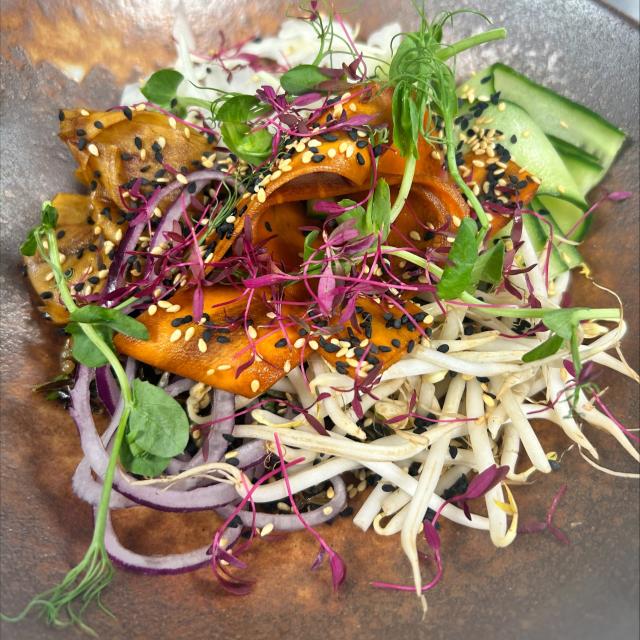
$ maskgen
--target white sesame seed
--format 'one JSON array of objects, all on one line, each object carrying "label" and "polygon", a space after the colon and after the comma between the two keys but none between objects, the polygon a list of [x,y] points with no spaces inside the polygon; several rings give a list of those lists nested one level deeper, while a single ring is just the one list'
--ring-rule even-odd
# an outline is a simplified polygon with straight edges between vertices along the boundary
[{"label": "white sesame seed", "polygon": [[253,393],[257,393],[260,388],[260,381],[256,379],[253,379],[251,383],[251,390]]},{"label": "white sesame seed", "polygon": [[166,312],[169,313],[176,313],[181,310],[181,306],[178,304],[173,304],[166,308]]},{"label": "white sesame seed", "polygon": [[85,110],[84,108],[80,110],[80,115],[85,116],[89,116],[90,114],[90,113],[86,108]]},{"label": "white sesame seed", "polygon": [[474,159],[472,162],[473,165],[480,168],[485,167],[485,162],[481,160]]},{"label": "white sesame seed", "polygon": [[118,228],[116,232],[114,237],[116,242],[118,243],[121,242],[121,241],[123,237],[123,232],[121,228]]},{"label": "white sesame seed", "polygon": [[306,151],[301,155],[301,160],[303,164],[307,164],[310,163],[312,158],[314,154],[312,151]]},{"label": "white sesame seed", "polygon": [[566,192],[566,188],[562,185],[558,185],[558,191],[562,194],[564,194]]},{"label": "white sesame seed", "polygon": [[286,360],[283,366],[283,369],[285,373],[289,373],[289,372],[291,369],[291,362],[288,360]]},{"label": "white sesame seed", "polygon": [[521,135],[522,135],[523,138],[528,138],[530,135],[530,131],[528,130],[524,130]]},{"label": "white sesame seed", "polygon": [[298,349],[302,348],[305,344],[305,339],[302,337],[296,340],[293,345],[295,347],[294,348]]},{"label": "white sesame seed", "polygon": [[175,175],[177,181],[184,185],[188,184],[188,180],[187,179],[182,173],[179,173]]},{"label": "white sesame seed", "polygon": [[199,338],[197,345],[198,346],[198,350],[202,353],[206,353],[208,347],[207,344],[203,338]]},{"label": "white sesame seed", "polygon": [[323,514],[325,515],[329,515],[333,512],[333,508],[330,506],[326,506],[328,507],[323,508]]},{"label": "white sesame seed", "polygon": [[568,129],[569,127],[569,126],[566,122],[561,120],[559,123],[561,127]]},{"label": "white sesame seed", "polygon": [[186,342],[190,341],[193,336],[195,332],[195,326],[191,326],[187,328],[185,332],[184,339]]},{"label": "white sesame seed", "polygon": [[190,137],[191,133],[189,128],[185,126],[183,130],[184,135],[188,140]]},{"label": "white sesame seed", "polygon": [[232,368],[231,365],[227,364],[220,364],[222,365],[218,365],[217,370],[220,371],[226,371],[231,369]]},{"label": "white sesame seed", "polygon": [[416,230],[412,230],[409,234],[409,236],[412,240],[416,241],[420,241],[421,239],[420,235]]},{"label": "white sesame seed", "polygon": [[87,146],[87,148],[88,152],[92,155],[96,157],[100,156],[99,155],[99,151],[97,146],[93,143],[92,143]]},{"label": "white sesame seed", "polygon": [[459,227],[461,224],[461,220],[458,216],[454,215],[451,216],[454,226]]},{"label": "white sesame seed", "polygon": [[500,102],[498,105],[498,111],[502,112],[506,110],[506,106],[507,106],[505,102]]},{"label": "white sesame seed", "polygon": [[108,241],[105,241],[103,246],[103,250],[105,254],[109,254],[113,249],[114,248],[114,244],[110,241],[106,240]]},{"label": "white sesame seed", "polygon": [[345,152],[346,157],[349,158],[353,156],[354,152],[354,146],[351,144],[349,144]]},{"label": "white sesame seed", "polygon": [[327,156],[330,158],[334,158],[335,157],[337,153],[335,148],[334,147],[330,147],[327,152]]},{"label": "white sesame seed", "polygon": [[266,200],[266,193],[264,189],[260,187],[257,193],[257,198],[260,203],[264,203]]},{"label": "white sesame seed", "polygon": [[258,336],[256,329],[252,326],[248,326],[247,333],[249,337],[253,340],[255,340]]},{"label": "white sesame seed", "polygon": [[274,527],[273,523],[268,523],[261,529],[260,533],[260,537],[264,537],[268,535],[273,531]]},{"label": "white sesame seed", "polygon": [[174,129],[176,128],[176,122],[175,118],[171,116],[168,120],[169,126]]},{"label": "white sesame seed", "polygon": [[172,344],[173,343],[177,341],[181,338],[183,332],[179,329],[175,329],[171,335],[170,336],[169,340]]},{"label": "white sesame seed", "polygon": [[313,340],[310,340],[308,344],[312,350],[317,350],[319,349],[319,345],[317,341],[312,339]]}]

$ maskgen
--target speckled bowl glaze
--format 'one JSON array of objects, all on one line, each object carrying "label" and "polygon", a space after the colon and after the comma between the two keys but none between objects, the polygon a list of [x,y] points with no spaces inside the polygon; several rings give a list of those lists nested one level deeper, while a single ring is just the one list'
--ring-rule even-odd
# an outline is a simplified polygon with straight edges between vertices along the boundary
[{"label": "speckled bowl glaze", "polygon": [[[558,523],[570,534],[571,546],[562,546],[550,536],[521,536],[508,549],[496,550],[485,535],[443,524],[445,579],[429,597],[429,613],[424,621],[415,597],[370,588],[370,580],[405,581],[410,573],[396,538],[382,539],[354,528],[349,519],[339,519],[322,533],[348,562],[348,578],[340,593],[333,594],[327,569],[308,571],[317,551],[315,541],[305,534],[271,537],[254,545],[247,559],[256,582],[252,597],[236,598],[222,592],[207,569],[185,576],[147,577],[119,571],[105,599],[117,620],[93,612],[89,619],[103,639],[265,638],[434,639],[626,639],[638,637],[638,486],[636,481],[599,474],[573,450],[563,458],[561,470],[516,492],[523,518],[541,519],[553,494],[565,482],[569,488],[558,514]],[[1,227],[2,271],[2,420],[1,437],[2,513],[1,611],[16,612],[36,593],[56,583],[83,554],[93,529],[90,508],[72,495],[69,478],[81,454],[72,422],[63,409],[32,393],[31,386],[56,374],[59,333],[39,319],[19,267],[18,244],[36,220],[39,203],[59,191],[74,190],[73,162],[55,135],[59,106],[106,107],[117,103],[121,85],[172,62],[172,4],[169,0],[2,0]],[[638,366],[638,28],[599,4],[582,0],[461,0],[455,6],[475,6],[509,29],[509,39],[460,58],[461,76],[498,58],[603,114],[629,133],[630,139],[601,189],[634,191],[631,201],[602,207],[583,250],[598,282],[620,292],[630,330],[623,346],[633,366]],[[274,31],[291,5],[281,0],[187,0],[186,13],[202,51],[219,46],[221,29],[233,40]],[[155,514],[141,508],[114,519],[124,543],[143,552],[179,551],[207,543],[217,522],[212,515]],[[409,0],[351,0],[347,20],[360,22],[364,33],[396,19],[408,29],[416,20]],[[601,386],[609,386],[608,401],[622,419],[634,427],[638,416],[638,389],[620,377],[602,377]],[[32,619],[18,626],[1,625],[5,640],[76,637],[76,631],[57,632]],[[634,467],[613,441],[589,430],[606,466],[629,471]],[[611,297],[577,277],[572,290],[575,302],[611,306]],[[556,429],[548,430],[546,444],[562,451],[568,442]],[[480,27],[479,17],[457,20],[457,36]],[[431,9],[452,8],[453,2],[429,2]]]}]

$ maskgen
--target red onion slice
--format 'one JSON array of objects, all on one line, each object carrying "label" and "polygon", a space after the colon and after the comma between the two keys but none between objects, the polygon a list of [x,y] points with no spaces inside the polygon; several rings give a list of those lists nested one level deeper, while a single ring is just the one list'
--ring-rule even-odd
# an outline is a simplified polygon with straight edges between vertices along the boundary
[{"label": "red onion slice", "polygon": [[[237,498],[238,494],[233,486],[222,483],[194,489],[190,491],[178,491],[174,489],[162,489],[154,486],[137,484],[135,479],[118,467],[116,472],[113,486],[116,491],[139,504],[161,510],[183,512],[204,510],[222,506]],[[91,467],[99,477],[103,477],[108,463],[108,455],[96,430],[91,410],[89,396],[89,386],[92,375],[90,369],[79,365],[76,383],[71,392],[71,402],[70,413],[77,425],[83,451]],[[242,469],[257,464],[265,455],[264,443],[260,441],[253,441],[239,448],[237,458]],[[113,429],[119,412],[117,410],[108,431]]]},{"label": "red onion slice", "polygon": [[[178,554],[156,555],[151,556],[139,554],[124,547],[121,543],[112,525],[110,514],[107,518],[105,533],[105,546],[108,554],[114,563],[125,569],[151,575],[169,575],[190,572],[201,568],[212,562],[209,552],[211,545],[207,545],[191,551]],[[229,530],[226,536],[227,542],[227,548],[235,542],[240,534],[240,528]]]}]

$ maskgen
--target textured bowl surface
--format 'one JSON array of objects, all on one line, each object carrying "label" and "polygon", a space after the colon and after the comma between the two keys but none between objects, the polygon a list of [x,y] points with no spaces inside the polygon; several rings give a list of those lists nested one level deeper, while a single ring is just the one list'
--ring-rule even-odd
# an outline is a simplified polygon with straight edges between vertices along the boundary
[{"label": "textured bowl surface", "polygon": [[[117,620],[93,612],[89,619],[103,638],[216,638],[231,640],[250,637],[388,639],[438,638],[611,639],[638,638],[638,484],[633,480],[616,478],[596,472],[573,450],[564,457],[560,471],[516,491],[523,519],[540,519],[561,483],[570,486],[558,514],[558,523],[569,533],[572,544],[565,548],[548,535],[521,536],[508,549],[496,550],[485,535],[443,524],[445,579],[429,597],[429,613],[423,622],[415,597],[370,588],[370,580],[407,581],[410,572],[397,541],[363,533],[343,518],[322,532],[348,563],[348,581],[337,595],[332,592],[327,568],[309,572],[317,547],[307,534],[274,537],[254,545],[247,557],[256,585],[251,598],[230,597],[221,591],[207,569],[185,576],[153,578],[119,571],[105,599]],[[173,61],[170,0],[2,0],[1,225],[2,277],[2,427],[1,432],[2,516],[1,611],[15,613],[36,593],[56,583],[83,554],[93,529],[90,509],[71,494],[70,477],[81,454],[73,425],[64,410],[32,393],[31,386],[56,375],[59,334],[39,318],[19,268],[18,244],[36,220],[40,202],[59,191],[74,190],[73,162],[56,136],[58,107],[117,105],[121,85]],[[638,28],[600,5],[582,0],[476,0],[474,4],[510,30],[509,40],[460,59],[460,75],[499,58],[598,111],[628,132],[631,138],[602,188],[633,190],[633,198],[619,205],[602,205],[583,251],[598,282],[620,292],[630,328],[623,345],[633,367],[638,365]],[[290,5],[278,0],[188,0],[186,12],[202,51],[219,47],[221,29],[233,40],[274,31]],[[198,547],[210,539],[217,520],[205,513],[192,516],[158,515],[141,509],[115,520],[123,541],[134,550],[159,553]],[[408,28],[415,22],[409,0],[351,0],[350,21],[360,20],[364,33],[395,19]],[[609,404],[628,426],[638,426],[638,390],[626,379],[602,376]],[[73,631],[57,632],[32,619],[17,626],[1,625],[4,640],[77,636]],[[613,440],[588,430],[605,466],[630,472],[634,467]],[[575,302],[610,306],[613,298],[577,277],[573,289]],[[455,27],[458,36],[480,27],[479,17],[459,18]],[[547,445],[563,450],[569,443],[556,429],[545,434]],[[438,8],[452,3],[432,2]]]}]

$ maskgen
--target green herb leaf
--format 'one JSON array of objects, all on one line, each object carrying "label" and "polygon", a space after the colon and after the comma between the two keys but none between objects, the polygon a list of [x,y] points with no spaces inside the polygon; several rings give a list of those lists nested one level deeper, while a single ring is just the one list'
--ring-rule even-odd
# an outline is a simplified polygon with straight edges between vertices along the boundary
[{"label": "green herb leaf", "polygon": [[224,122],[221,127],[221,131],[224,141],[230,150],[237,156],[250,164],[256,165],[260,164],[268,158],[272,152],[272,136],[266,129],[262,129],[252,132],[250,127],[245,124]]},{"label": "green herb leaf", "polygon": [[544,315],[543,322],[548,329],[556,333],[566,340],[571,340],[573,332],[578,323],[576,312],[581,310],[578,307],[571,309],[558,309],[550,311]]},{"label": "green herb leaf", "polygon": [[477,228],[475,222],[470,218],[464,218],[462,221],[448,256],[450,262],[445,267],[442,277],[437,286],[438,295],[445,300],[457,298],[472,284],[474,267],[478,258],[477,251],[477,242],[475,234]]},{"label": "green herb leaf", "polygon": [[271,107],[260,102],[257,97],[250,95],[242,94],[232,96],[224,100],[216,110],[214,116],[217,121],[228,123],[246,124],[250,121],[270,111]]},{"label": "green herb leaf", "polygon": [[294,95],[299,95],[317,90],[318,85],[330,79],[320,68],[315,65],[309,64],[302,64],[294,67],[283,74],[280,79],[281,85],[283,89],[287,94]]},{"label": "green herb leaf", "polygon": [[[65,331],[73,337],[72,355],[76,361],[89,367],[96,368],[108,364],[108,360],[104,355],[85,334],[77,323],[71,322],[65,327]],[[114,348],[112,340],[113,332],[110,328],[103,325],[96,325],[95,328],[110,349]]]},{"label": "green herb leaf", "polygon": [[20,247],[20,251],[23,256],[34,256],[36,252],[37,248],[36,233],[38,232],[38,228],[34,227],[29,232],[25,240]]},{"label": "green herb leaf", "polygon": [[564,341],[562,337],[556,334],[552,334],[547,340],[528,352],[522,356],[522,361],[527,363],[542,359],[554,354],[560,349]]},{"label": "green herb leaf", "polygon": [[505,251],[503,242],[498,242],[490,247],[490,248],[478,257],[473,269],[472,280],[472,284],[482,281],[495,285],[502,281],[502,271]]},{"label": "green herb leaf", "polygon": [[50,201],[45,201],[42,205],[41,211],[42,219],[42,225],[46,228],[55,228],[57,223],[58,218],[58,214],[56,208],[52,205]]},{"label": "green herb leaf", "polygon": [[315,241],[319,234],[319,230],[311,230],[306,236],[304,241],[303,256],[304,261],[308,260],[316,253],[316,249],[312,245],[314,241]]},{"label": "green herb leaf", "polygon": [[129,417],[129,444],[133,443],[141,449],[154,456],[170,458],[183,452],[187,444],[189,435],[189,422],[185,413],[180,404],[159,387],[136,378],[133,382],[134,404]]},{"label": "green herb leaf", "polygon": [[367,211],[369,219],[370,227],[368,233],[381,233],[384,241],[387,237],[390,229],[390,218],[391,208],[390,191],[389,186],[385,179],[381,178],[377,182],[374,193]]},{"label": "green herb leaf", "polygon": [[160,475],[167,467],[171,459],[170,457],[155,456],[144,451],[134,454],[129,443],[126,434],[122,442],[120,452],[120,461],[127,471],[139,475],[152,478]]},{"label": "green herb leaf", "polygon": [[160,106],[167,107],[171,105],[171,102],[176,96],[177,89],[184,79],[183,75],[174,69],[162,69],[152,74],[145,84],[141,89],[142,94],[150,101]]},{"label": "green herb leaf", "polygon": [[131,337],[143,340],[147,340],[149,336],[146,326],[137,320],[128,316],[117,309],[110,309],[94,305],[88,305],[73,311],[70,315],[72,321],[80,323],[105,325],[118,332]]}]

